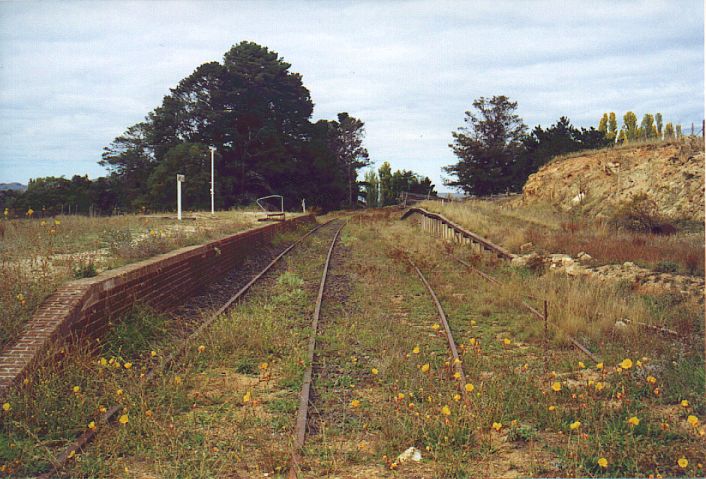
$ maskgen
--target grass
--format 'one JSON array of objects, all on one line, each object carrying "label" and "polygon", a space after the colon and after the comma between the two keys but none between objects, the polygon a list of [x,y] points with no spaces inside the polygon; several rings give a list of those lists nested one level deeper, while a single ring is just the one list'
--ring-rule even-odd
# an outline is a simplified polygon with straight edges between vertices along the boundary
[{"label": "grass", "polygon": [[596,265],[630,262],[655,270],[665,261],[676,264],[678,273],[704,276],[703,225],[684,225],[683,231],[673,236],[664,236],[616,230],[610,227],[607,221],[574,213],[561,212],[547,205],[539,204],[525,205],[479,200],[471,200],[460,203],[422,202],[421,207],[441,214],[462,226],[516,253],[520,253],[520,246],[531,242],[531,250],[543,253],[562,253],[574,256],[581,252],[589,253]]},{"label": "grass", "polygon": [[92,218],[80,216],[62,216],[46,218],[0,220],[4,226],[4,237],[0,244],[0,348],[17,338],[25,324],[45,299],[64,283],[76,278],[94,276],[101,272],[182,247],[201,243],[256,226],[258,214],[243,212],[218,212],[214,219],[208,214],[194,213],[197,219],[180,224],[170,219],[132,215]]},{"label": "grass", "polygon": [[[306,477],[465,477],[562,476],[607,477],[656,475],[693,477],[705,474],[699,463],[706,453],[701,432],[706,411],[703,356],[694,339],[703,337],[701,312],[677,297],[635,295],[631,290],[539,277],[525,270],[513,270],[496,261],[472,256],[421,233],[408,222],[399,222],[390,210],[355,216],[343,233],[322,312],[315,382],[314,433],[307,440],[300,472]],[[102,356],[134,361],[132,369],[106,367],[74,350],[68,352],[63,368],[47,368],[31,381],[47,378],[46,392],[23,389],[14,397],[12,410],[1,415],[4,441],[0,445],[4,463],[20,474],[40,467],[64,436],[81,431],[97,405],[119,400],[130,422],[104,429],[96,441],[74,459],[64,473],[67,477],[222,477],[226,475],[284,477],[288,464],[297,399],[304,367],[310,320],[328,240],[321,235],[295,249],[287,264],[257,287],[247,299],[192,343],[186,355],[149,386],[139,380],[141,366],[152,360],[149,350],[158,348],[158,359],[167,346],[152,339],[162,337],[163,322],[152,316],[115,330]],[[604,360],[603,369],[576,354],[559,335],[552,334],[545,352],[542,324],[531,319],[516,299],[529,293],[550,296],[550,316],[587,339]],[[439,321],[426,291],[403,258],[408,254],[428,277],[446,311],[462,357],[464,370],[473,389],[467,400],[461,399],[443,335],[433,325]],[[631,327],[616,333],[610,322],[622,315],[672,326],[691,336],[683,343],[647,335]],[[466,257],[505,283],[499,290],[448,259],[447,252]],[[411,446],[422,451],[421,463],[398,463],[397,456]],[[695,428],[687,422],[689,414],[702,421]],[[690,461],[684,469],[676,462],[683,456]],[[82,387],[79,396],[71,390],[75,382]],[[597,464],[600,457],[609,461],[605,468]],[[640,420],[634,427],[627,421],[634,416]]]}]

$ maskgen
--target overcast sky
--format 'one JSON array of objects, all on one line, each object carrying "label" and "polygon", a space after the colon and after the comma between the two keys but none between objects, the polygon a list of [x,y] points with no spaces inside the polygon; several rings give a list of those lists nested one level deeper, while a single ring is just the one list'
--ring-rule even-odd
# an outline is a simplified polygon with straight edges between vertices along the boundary
[{"label": "overcast sky", "polygon": [[366,144],[376,165],[388,160],[394,168],[412,169],[429,176],[441,186],[441,167],[456,161],[448,147],[452,131],[462,125],[464,113],[475,98],[503,94],[519,102],[518,111],[528,126],[552,124],[563,114],[578,126],[595,126],[603,111],[663,113],[665,120],[683,124],[686,129],[704,117],[704,22],[702,1],[448,2],[288,2],[1,2],[0,12],[0,182],[27,180],[36,176],[86,174],[93,178],[106,172],[97,164],[103,147],[159,104],[163,96],[202,62],[220,60],[230,46],[246,39],[276,50],[302,76],[315,104],[314,119],[332,119],[344,110],[366,122]]}]

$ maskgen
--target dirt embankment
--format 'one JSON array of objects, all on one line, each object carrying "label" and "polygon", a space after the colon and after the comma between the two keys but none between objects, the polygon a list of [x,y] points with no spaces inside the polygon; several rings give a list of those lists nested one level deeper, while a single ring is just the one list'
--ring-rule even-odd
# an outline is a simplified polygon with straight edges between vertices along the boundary
[{"label": "dirt embankment", "polygon": [[696,140],[687,140],[680,143],[664,143],[619,147],[569,156],[551,162],[529,177],[523,189],[522,201],[526,203],[548,202],[567,210],[580,206],[585,211],[601,216],[610,216],[618,204],[629,199],[634,194],[645,192],[656,202],[661,213],[671,219],[704,220],[704,159],[703,142]]}]

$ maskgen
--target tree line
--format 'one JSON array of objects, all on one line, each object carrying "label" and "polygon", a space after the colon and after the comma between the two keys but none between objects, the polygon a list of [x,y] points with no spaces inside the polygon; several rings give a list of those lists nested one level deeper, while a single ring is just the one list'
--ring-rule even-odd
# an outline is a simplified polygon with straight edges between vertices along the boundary
[{"label": "tree line", "polygon": [[615,112],[605,113],[599,120],[598,128],[575,128],[567,117],[563,116],[554,124],[546,128],[537,126],[529,132],[521,117],[516,113],[517,104],[504,95],[489,98],[481,97],[473,102],[473,109],[465,112],[464,125],[452,133],[453,141],[449,146],[460,161],[442,168],[449,176],[445,181],[446,185],[459,188],[468,194],[481,196],[521,190],[529,175],[537,171],[553,157],[577,151],[609,147],[616,144],[655,139],[671,140],[682,137],[681,125],[664,124],[662,114],[645,114],[639,126],[636,114],[630,111],[623,116],[623,123],[619,131]]},{"label": "tree line", "polygon": [[362,183],[367,207],[379,207],[397,204],[400,196],[404,192],[434,196],[438,195],[430,178],[421,176],[409,170],[396,170],[393,174],[390,163],[384,162],[377,171],[371,169],[365,172],[364,179]]},{"label": "tree line", "polygon": [[287,208],[295,208],[306,198],[307,204],[329,209],[355,206],[361,193],[361,182],[357,181],[358,171],[372,163],[363,144],[365,133],[364,122],[344,112],[338,114],[336,120],[311,121],[314,104],[300,74],[290,71],[291,66],[275,52],[253,42],[241,42],[226,52],[221,63],[215,61],[202,64],[180,82],[144,120],[129,127],[105,148],[99,163],[108,169],[108,176],[92,181],[80,176],[69,179],[51,177],[31,180],[26,192],[4,192],[0,198],[2,206],[16,209],[46,207],[56,211],[60,204],[76,203],[86,212],[89,204],[97,204],[101,210],[169,210],[175,208],[176,174],[183,174],[187,178],[182,187],[183,202],[187,209],[206,209],[210,207],[210,147],[214,147],[215,193],[219,210],[251,203],[258,197],[274,194],[284,195]]}]

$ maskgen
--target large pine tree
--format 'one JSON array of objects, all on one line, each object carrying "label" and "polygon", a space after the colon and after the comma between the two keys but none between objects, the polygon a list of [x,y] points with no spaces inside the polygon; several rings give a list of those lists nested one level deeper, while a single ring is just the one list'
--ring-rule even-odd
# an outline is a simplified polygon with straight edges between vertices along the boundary
[{"label": "large pine tree", "polygon": [[460,188],[468,194],[485,195],[497,193],[516,188],[515,179],[515,172],[522,149],[522,139],[527,129],[521,118],[516,114],[517,104],[505,96],[494,96],[489,99],[482,97],[473,102],[474,111],[465,111],[465,126],[452,133],[454,141],[449,145],[459,160],[456,164],[444,167],[444,171],[453,177],[446,182],[447,185]]}]

